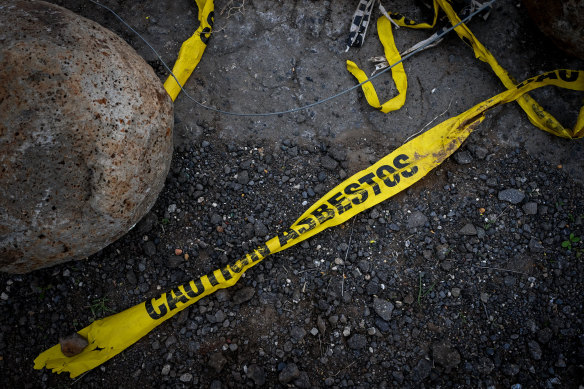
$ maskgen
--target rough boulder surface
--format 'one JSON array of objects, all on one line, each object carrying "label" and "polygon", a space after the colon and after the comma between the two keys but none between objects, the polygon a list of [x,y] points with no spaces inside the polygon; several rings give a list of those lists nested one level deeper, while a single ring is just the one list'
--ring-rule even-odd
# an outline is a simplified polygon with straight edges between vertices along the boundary
[{"label": "rough boulder surface", "polygon": [[154,72],[136,52],[120,38],[108,30],[61,7],[38,1],[4,1],[0,6],[0,80],[0,263],[0,270],[20,273],[91,255],[123,235],[139,221],[152,206],[163,186],[171,162],[173,115],[172,103]]}]

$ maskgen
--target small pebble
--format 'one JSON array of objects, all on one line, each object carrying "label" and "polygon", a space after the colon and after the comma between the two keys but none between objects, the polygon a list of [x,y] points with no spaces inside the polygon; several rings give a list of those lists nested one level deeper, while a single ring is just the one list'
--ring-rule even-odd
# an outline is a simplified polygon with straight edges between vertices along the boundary
[{"label": "small pebble", "polygon": [[83,337],[77,333],[75,333],[67,337],[63,338],[62,337],[59,341],[61,348],[63,354],[68,357],[72,357],[81,353],[88,345],[88,341]]}]

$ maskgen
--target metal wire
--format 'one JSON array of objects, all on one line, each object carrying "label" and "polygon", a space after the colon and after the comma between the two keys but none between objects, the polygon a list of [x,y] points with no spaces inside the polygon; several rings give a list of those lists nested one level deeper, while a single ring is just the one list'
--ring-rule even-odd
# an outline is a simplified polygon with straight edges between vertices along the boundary
[{"label": "metal wire", "polygon": [[313,103],[296,108],[281,111],[260,113],[241,113],[230,111],[221,110],[204,104],[198,101],[187,92],[180,83],[172,71],[153,46],[139,33],[114,11],[110,8],[94,0],[87,0],[92,3],[108,11],[147,45],[157,57],[164,67],[175,80],[186,97],[197,105],[205,109],[225,115],[245,117],[263,117],[274,116],[293,113],[308,109],[335,99],[350,92],[375,79],[412,56],[434,42],[440,39],[454,29],[470,20],[474,16],[492,5],[497,0],[492,0],[485,4],[475,11],[470,14],[455,25],[450,27],[426,42],[427,43],[416,50],[406,55],[400,60],[364,81],[358,84],[325,98],[319,100]]}]

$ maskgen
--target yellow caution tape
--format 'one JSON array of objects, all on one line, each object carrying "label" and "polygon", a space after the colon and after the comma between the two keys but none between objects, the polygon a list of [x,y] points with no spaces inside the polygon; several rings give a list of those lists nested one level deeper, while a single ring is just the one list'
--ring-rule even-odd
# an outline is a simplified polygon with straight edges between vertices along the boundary
[{"label": "yellow caution tape", "polygon": [[[396,47],[394,40],[390,21],[387,18],[383,17],[378,19],[377,23],[379,36],[384,48],[386,58],[389,64],[400,62],[391,69],[393,79],[399,94],[383,104],[380,104],[377,94],[371,82],[368,82],[362,85],[363,92],[369,104],[385,113],[400,109],[404,105],[407,91],[407,79],[403,64],[401,61],[401,57]],[[357,79],[360,83],[369,79],[366,75],[354,62],[347,60],[347,68]]]},{"label": "yellow caution tape", "polygon": [[[554,135],[570,139],[584,138],[584,104],[582,107],[573,130],[565,128],[558,120],[545,110],[532,98],[527,93],[517,99],[518,104],[526,113],[531,123],[537,127]],[[476,57],[490,66],[506,88],[511,88],[515,86],[516,82],[498,62],[487,48],[483,46],[464,23],[454,29],[459,37],[473,48]],[[417,23],[397,13],[389,13],[393,20],[399,25],[405,27],[419,29],[434,28],[440,8],[444,11],[453,26],[462,21],[447,0],[434,0],[434,16],[432,24],[424,23]],[[388,20],[384,15],[378,19],[378,31],[389,65],[400,59],[392,34],[390,22],[381,23],[382,20]],[[380,109],[378,98],[373,85],[369,82],[361,86],[369,104],[374,107]],[[401,64],[401,71],[392,70],[392,75],[399,93],[401,94],[400,85],[407,85],[406,75]],[[357,79],[360,83],[367,80],[367,76],[352,61],[347,61],[347,68]],[[385,110],[381,108],[382,112],[386,113],[394,109]],[[397,99],[400,95],[391,100]]]},{"label": "yellow caution tape", "polygon": [[214,21],[214,4],[213,0],[195,0],[198,8],[198,18],[200,25],[193,35],[182,44],[176,61],[172,71],[178,80],[170,75],[163,85],[174,102],[181,90],[181,85],[184,85],[201,59],[211,34]]},{"label": "yellow caution tape", "polygon": [[237,261],[200,278],[179,286],[166,293],[119,313],[94,322],[77,333],[88,339],[89,345],[79,354],[72,357],[64,357],[59,344],[47,350],[35,358],[35,369],[47,368],[59,373],[68,371],[73,378],[107,361],[137,341],[158,325],[197,301],[219,289],[233,286],[245,271],[258,263],[269,255],[290,247],[328,228],[342,223],[361,212],[387,199],[418,181],[452,154],[484,119],[485,112],[496,106],[517,100],[533,89],[548,85],[552,85],[573,90],[584,91],[584,71],[568,70],[555,70],[527,80],[490,99],[483,102],[455,117],[448,119],[403,145],[368,168],[357,173],[330,191],[313,205],[288,229]]}]

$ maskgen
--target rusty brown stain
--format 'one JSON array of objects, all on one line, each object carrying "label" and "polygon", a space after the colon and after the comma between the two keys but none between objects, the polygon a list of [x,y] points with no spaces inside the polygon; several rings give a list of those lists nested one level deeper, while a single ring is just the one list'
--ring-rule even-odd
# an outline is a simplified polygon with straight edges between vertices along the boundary
[{"label": "rusty brown stain", "polygon": [[[475,115],[471,118],[464,121],[456,128],[455,132],[463,131],[468,130],[469,134],[463,134],[450,139],[446,144],[446,148],[442,148],[437,152],[432,154],[435,159],[440,163],[450,156],[454,151],[459,148],[462,143],[468,138],[468,135],[481,123],[477,119],[479,116],[484,115],[484,111],[479,114]],[[474,122],[471,120],[474,119]]]},{"label": "rusty brown stain", "polygon": [[105,98],[101,98],[103,99],[93,100],[93,101],[98,103],[104,105],[108,102],[107,101]]},{"label": "rusty brown stain", "polygon": [[422,155],[420,154],[416,151],[415,153],[414,151],[414,154],[413,159],[416,160],[420,160],[425,158],[429,155],[427,154]]}]

